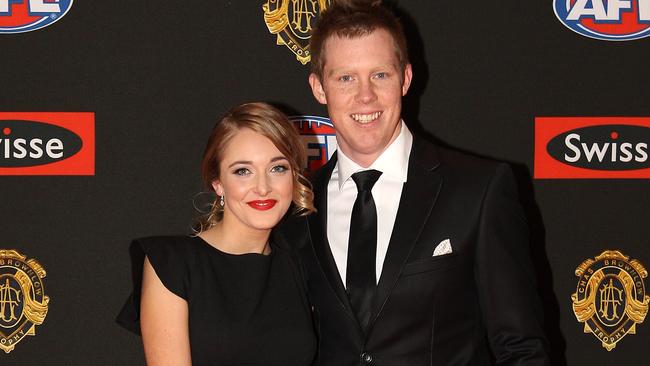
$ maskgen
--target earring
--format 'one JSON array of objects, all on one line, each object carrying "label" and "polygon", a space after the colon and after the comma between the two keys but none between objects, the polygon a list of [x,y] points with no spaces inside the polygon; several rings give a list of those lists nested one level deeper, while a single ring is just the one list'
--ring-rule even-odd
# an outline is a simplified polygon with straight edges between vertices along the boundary
[{"label": "earring", "polygon": [[223,195],[221,196],[220,197],[220,204],[223,208],[225,204],[225,202],[224,195]]}]

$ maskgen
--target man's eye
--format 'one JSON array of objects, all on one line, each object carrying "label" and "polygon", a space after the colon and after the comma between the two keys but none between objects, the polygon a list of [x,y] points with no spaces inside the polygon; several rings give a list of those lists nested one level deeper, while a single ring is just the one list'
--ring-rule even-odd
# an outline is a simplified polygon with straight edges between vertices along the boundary
[{"label": "man's eye", "polygon": [[380,72],[376,74],[375,73],[375,77],[378,79],[384,79],[388,77],[388,74],[385,72]]},{"label": "man's eye", "polygon": [[276,165],[278,166],[274,166],[271,170],[271,172],[277,173],[281,173],[285,172],[289,170],[289,167],[285,165]]},{"label": "man's eye", "polygon": [[239,168],[232,172],[236,175],[243,176],[250,174],[250,171],[246,168]]},{"label": "man's eye", "polygon": [[347,82],[352,80],[352,77],[349,75],[344,75],[339,78],[340,81]]}]

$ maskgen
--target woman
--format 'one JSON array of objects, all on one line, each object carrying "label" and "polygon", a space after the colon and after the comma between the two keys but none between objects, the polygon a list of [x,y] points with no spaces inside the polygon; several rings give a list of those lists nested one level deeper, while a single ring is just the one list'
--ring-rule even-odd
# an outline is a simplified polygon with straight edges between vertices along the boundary
[{"label": "woman", "polygon": [[170,365],[260,365],[305,366],[311,364],[316,346],[309,309],[298,269],[286,248],[280,248],[269,242],[269,233],[294,203],[294,214],[307,214],[314,211],[309,183],[299,172],[306,155],[297,133],[284,114],[266,103],[250,103],[235,107],[214,127],[203,156],[202,173],[204,184],[218,195],[211,211],[201,222],[197,236],[147,238],[134,241],[130,247],[134,274],[134,291],[118,318],[119,323],[135,332],[141,331],[147,363],[151,366]]}]

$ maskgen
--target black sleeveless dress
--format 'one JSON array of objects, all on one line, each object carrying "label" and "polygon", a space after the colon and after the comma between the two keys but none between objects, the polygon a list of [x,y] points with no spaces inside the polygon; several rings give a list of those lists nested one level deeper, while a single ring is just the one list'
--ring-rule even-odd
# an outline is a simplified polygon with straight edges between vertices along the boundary
[{"label": "black sleeveless dress", "polygon": [[118,324],[139,334],[139,313],[143,263],[146,255],[158,276],[168,290],[187,301],[189,309],[189,328],[192,365],[208,366],[229,365],[310,366],[316,351],[316,340],[300,271],[288,249],[271,245],[272,251],[270,255],[252,254],[234,255],[220,251],[198,237],[154,237],[135,240],[130,246],[134,290],[117,319]]}]

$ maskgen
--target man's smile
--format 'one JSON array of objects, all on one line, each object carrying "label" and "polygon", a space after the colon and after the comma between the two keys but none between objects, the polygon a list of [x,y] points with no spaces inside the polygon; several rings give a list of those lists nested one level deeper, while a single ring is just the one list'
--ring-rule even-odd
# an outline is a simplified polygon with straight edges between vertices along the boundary
[{"label": "man's smile", "polygon": [[378,112],[368,113],[367,114],[355,113],[351,114],[350,117],[355,120],[355,121],[363,124],[372,122],[379,118],[379,116],[383,113],[380,111],[376,111]]}]

